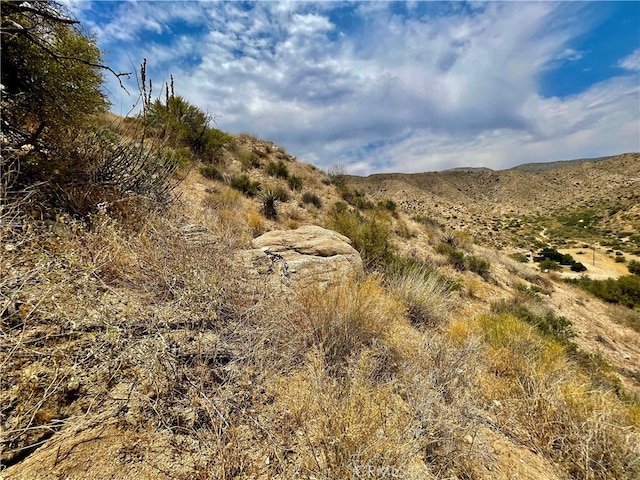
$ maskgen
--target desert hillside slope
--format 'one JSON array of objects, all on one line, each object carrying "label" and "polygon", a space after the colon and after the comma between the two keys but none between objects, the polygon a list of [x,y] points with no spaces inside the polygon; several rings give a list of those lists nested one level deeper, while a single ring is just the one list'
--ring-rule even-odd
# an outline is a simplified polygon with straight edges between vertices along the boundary
[{"label": "desert hillside slope", "polygon": [[560,162],[547,163],[536,169],[534,165],[500,171],[465,169],[415,174],[381,174],[368,177],[350,177],[351,181],[366,193],[376,198],[391,197],[408,212],[446,217],[450,226],[466,230],[497,245],[506,244],[504,236],[495,227],[499,220],[506,224],[513,219],[530,218],[590,210],[595,210],[600,216],[601,229],[633,233],[640,230],[640,219],[638,208],[640,201],[640,154],[628,153],[594,161]]},{"label": "desert hillside slope", "polygon": [[[39,205],[45,216],[24,216],[35,205],[23,196],[11,223],[3,224],[2,331],[3,478],[389,478],[620,478],[637,478],[640,430],[640,336],[637,310],[606,303],[562,281],[561,274],[545,274],[490,247],[478,245],[471,236],[418,202],[430,198],[441,207],[463,212],[471,197],[477,205],[482,191],[474,182],[497,183],[487,204],[523,209],[527,202],[507,199],[511,193],[527,189],[533,180],[517,171],[374,176],[366,179],[328,175],[299,161],[274,144],[243,134],[219,151],[215,165],[185,165],[175,175],[179,182],[171,205],[158,210],[135,198],[104,200],[89,218],[66,215],[60,206]],[[252,239],[268,231],[295,230],[303,225],[320,225],[347,234],[364,259],[365,271],[355,278],[336,278],[332,286],[298,288],[275,269],[251,276],[237,254],[252,248]],[[626,155],[605,161],[600,171],[544,171],[551,184],[545,195],[571,187],[580,172],[584,198],[603,200],[599,190],[585,192],[596,178],[631,186],[637,179],[624,170],[638,155]],[[473,216],[480,223],[496,210],[477,210]],[[261,184],[253,195],[239,178]]]},{"label": "desert hillside slope", "polygon": [[482,169],[358,178],[304,164],[280,146],[248,134],[231,135],[213,127],[210,116],[175,92],[174,83],[152,85],[144,59],[139,70],[139,114],[125,119],[108,113],[103,74],[119,75],[105,66],[97,45],[56,1],[2,2],[2,118],[0,182],[0,479],[19,479],[429,479],[640,479],[640,251],[637,152],[604,159],[494,172]]}]

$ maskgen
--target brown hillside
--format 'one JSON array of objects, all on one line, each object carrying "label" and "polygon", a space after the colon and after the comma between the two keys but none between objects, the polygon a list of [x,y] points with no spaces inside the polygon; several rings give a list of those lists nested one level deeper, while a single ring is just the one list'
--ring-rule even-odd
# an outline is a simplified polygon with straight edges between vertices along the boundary
[{"label": "brown hillside", "polygon": [[[483,238],[495,236],[490,230],[496,220],[507,217],[535,216],[562,213],[583,209],[595,209],[602,213],[604,223],[609,227],[640,231],[640,217],[637,210],[640,200],[640,153],[628,153],[592,162],[584,162],[565,164],[561,162],[551,164],[538,173],[516,169],[499,171],[463,169],[415,174],[380,174],[367,177],[349,177],[350,182],[375,198],[392,198],[410,215],[421,214],[444,220],[451,227],[468,231]],[[609,214],[609,209],[616,205],[620,208],[614,215]]]},{"label": "brown hillside", "polygon": [[[222,152],[215,179],[204,178],[197,163],[180,171],[179,197],[170,208],[159,212],[142,202],[105,202],[89,221],[60,213],[41,219],[17,214],[18,223],[4,226],[0,282],[2,389],[2,479],[68,478],[255,479],[465,478],[474,479],[637,479],[640,438],[640,323],[637,310],[610,305],[532,266],[517,262],[466,233],[510,212],[533,213],[536,195],[554,205],[568,205],[567,187],[582,192],[582,201],[605,202],[602,191],[622,186],[626,196],[637,180],[629,174],[638,155],[624,155],[589,166],[581,164],[537,174],[515,171],[454,171],[413,175],[378,175],[363,179],[350,177],[344,186],[270,143],[243,134]],[[294,230],[303,225],[321,225],[347,234],[362,255],[368,270],[354,278],[337,278],[314,289],[314,277],[295,287],[296,272],[276,268],[252,240],[266,232]],[[262,186],[255,196],[244,195],[230,185],[242,174]],[[278,161],[303,182],[301,188],[291,188],[287,179],[267,173]],[[341,204],[352,185],[367,192],[361,207]],[[265,198],[279,188],[288,194],[276,203],[276,215],[266,219]],[[263,268],[252,271],[240,260],[248,254],[262,257]],[[624,221],[636,211],[632,205],[615,213]],[[282,261],[309,247],[290,245]],[[536,177],[546,186],[532,195]],[[546,334],[536,322],[553,326]],[[392,198],[399,204],[372,202]]]}]

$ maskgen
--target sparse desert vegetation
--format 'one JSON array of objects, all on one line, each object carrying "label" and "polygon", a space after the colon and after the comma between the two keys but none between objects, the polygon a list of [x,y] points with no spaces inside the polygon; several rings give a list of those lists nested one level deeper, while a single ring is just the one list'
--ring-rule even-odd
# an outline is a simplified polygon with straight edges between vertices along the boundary
[{"label": "sparse desert vegetation", "polygon": [[[458,212],[446,215],[406,199],[407,186],[393,190],[380,177],[373,195],[366,180],[350,176],[338,165],[327,174],[303,164],[272,143],[247,134],[231,135],[208,126],[207,115],[165,86],[168,99],[152,100],[142,64],[141,114],[124,119],[107,113],[99,94],[98,67],[85,64],[75,74],[42,53],[34,79],[52,67],[50,80],[65,83],[67,74],[79,75],[91,95],[79,99],[63,96],[41,119],[52,127],[38,132],[35,99],[50,93],[25,90],[3,67],[3,151],[0,190],[0,336],[1,474],[3,478],[340,479],[389,478],[418,479],[634,479],[640,477],[640,357],[638,262],[625,252],[627,275],[603,281],[582,278],[569,282],[537,270],[515,241],[498,250],[458,226]],[[326,284],[304,276],[304,267],[274,250],[255,248],[256,236],[280,230],[282,245],[290,228],[321,225],[346,236],[365,266],[349,276],[336,271]],[[590,254],[581,223],[601,227],[600,209],[562,217],[570,239]],[[64,22],[59,26],[95,64],[100,60],[91,40]],[[579,263],[538,237],[541,262]],[[3,16],[31,22],[52,11],[37,12],[3,4]],[[60,124],[57,111],[66,107],[78,112],[73,137]],[[3,30],[3,55],[19,56],[34,45],[10,44]],[[544,224],[527,226],[534,213],[513,223],[509,235]],[[456,186],[475,189],[473,177],[455,174]],[[462,212],[468,203],[453,194],[449,201]],[[255,254],[260,262],[255,272],[242,258]],[[488,226],[493,211],[473,213]],[[291,246],[291,250],[307,251],[309,241]],[[627,253],[636,240],[623,236]],[[318,257],[332,257],[322,245]]]}]

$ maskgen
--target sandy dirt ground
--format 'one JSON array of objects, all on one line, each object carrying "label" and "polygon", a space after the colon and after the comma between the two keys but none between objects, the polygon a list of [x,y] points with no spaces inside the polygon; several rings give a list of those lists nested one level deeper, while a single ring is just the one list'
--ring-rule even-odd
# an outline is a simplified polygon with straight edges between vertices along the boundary
[{"label": "sandy dirt ground", "polygon": [[561,276],[568,278],[578,278],[583,275],[587,275],[591,278],[597,280],[603,280],[609,278],[619,278],[620,276],[629,275],[627,265],[629,261],[633,260],[640,261],[640,257],[627,254],[624,255],[626,263],[616,263],[614,254],[607,254],[604,247],[596,248],[595,255],[595,263],[594,260],[594,254],[593,250],[576,248],[572,249],[564,249],[558,250],[563,254],[571,254],[575,260],[582,263],[587,267],[587,271],[579,273],[571,272],[567,266]]}]

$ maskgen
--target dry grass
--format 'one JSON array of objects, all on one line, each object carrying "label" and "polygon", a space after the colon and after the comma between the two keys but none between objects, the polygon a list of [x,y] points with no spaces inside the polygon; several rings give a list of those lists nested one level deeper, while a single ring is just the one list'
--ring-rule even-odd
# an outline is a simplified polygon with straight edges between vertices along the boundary
[{"label": "dry grass", "polygon": [[280,378],[274,388],[274,418],[286,411],[286,415],[281,422],[290,433],[286,436],[290,450],[295,453],[295,460],[288,468],[292,477],[332,479],[380,477],[385,471],[389,473],[396,472],[404,474],[411,469],[417,454],[415,438],[418,433],[409,407],[395,391],[392,384],[371,383],[371,377],[377,369],[375,356],[370,350],[362,351],[349,365],[343,379],[337,379],[327,373],[330,369],[323,361],[323,354],[318,350],[312,350],[305,362],[305,367],[292,377]]},{"label": "dry grass", "polygon": [[636,479],[640,472],[639,455],[640,435],[636,404],[625,405],[613,393],[593,388],[589,378],[567,359],[563,346],[552,340],[540,337],[533,327],[509,315],[484,316],[472,322],[455,321],[449,333],[458,342],[465,338],[483,337],[486,344],[487,359],[481,379],[483,396],[490,407],[498,428],[535,451],[550,458],[560,466],[563,472],[571,478],[607,479],[616,478]]},{"label": "dry grass", "polygon": [[422,266],[394,273],[386,279],[406,306],[409,317],[415,326],[433,326],[447,321],[452,302],[452,294],[450,286],[443,277],[434,271]]},{"label": "dry grass", "polygon": [[[213,327],[221,321],[226,307],[225,297],[233,291],[225,272],[225,255],[212,243],[203,248],[201,243],[187,241],[168,216],[150,218],[140,231],[134,232],[121,229],[117,223],[104,214],[95,218],[89,231],[81,223],[57,224],[52,231],[42,230],[3,264],[2,306],[3,312],[1,349],[3,369],[2,387],[4,461],[11,463],[63,426],[69,417],[101,411],[110,401],[109,391],[123,384],[130,385],[129,398],[174,398],[166,375],[171,371],[164,362],[171,359],[168,334],[184,329],[195,332]],[[128,416],[136,416],[134,407],[130,406]]]},{"label": "dry grass", "polygon": [[404,321],[402,307],[384,292],[379,279],[371,275],[360,281],[355,280],[342,283],[327,290],[311,290],[301,293],[298,299],[301,309],[296,320],[296,327],[302,336],[302,340],[308,342],[321,349],[325,363],[331,372],[337,372],[343,369],[350,357],[363,349],[384,341],[384,337],[394,324]]},{"label": "dry grass", "polygon": [[[57,222],[35,222],[21,210],[3,234],[5,248],[0,266],[0,348],[3,462],[12,476],[35,479],[54,467],[42,462],[49,438],[78,436],[109,421],[122,433],[115,461],[134,477],[145,462],[130,459],[142,457],[155,465],[157,478],[273,478],[344,479],[385,478],[493,478],[491,467],[505,460],[480,438],[488,430],[506,442],[521,445],[554,465],[560,477],[592,479],[640,478],[640,408],[592,384],[590,377],[568,358],[564,347],[511,315],[458,316],[464,301],[488,307],[488,294],[505,294],[524,280],[536,285],[544,279],[483,250],[505,288],[431,261],[430,268],[408,270],[382,279],[377,274],[339,280],[327,289],[277,290],[245,279],[243,268],[234,261],[236,249],[248,247],[251,237],[271,227],[250,200],[222,184],[203,181],[217,189],[188,197],[163,214],[143,210],[127,217],[110,208],[100,209],[88,223],[61,216]],[[529,286],[517,301],[543,315],[546,307]],[[474,299],[450,294],[443,271],[478,296]],[[451,239],[476,250],[466,235]],[[75,458],[79,466],[91,458]],[[86,453],[95,457],[111,450]],[[163,454],[151,453],[160,445]]]}]

